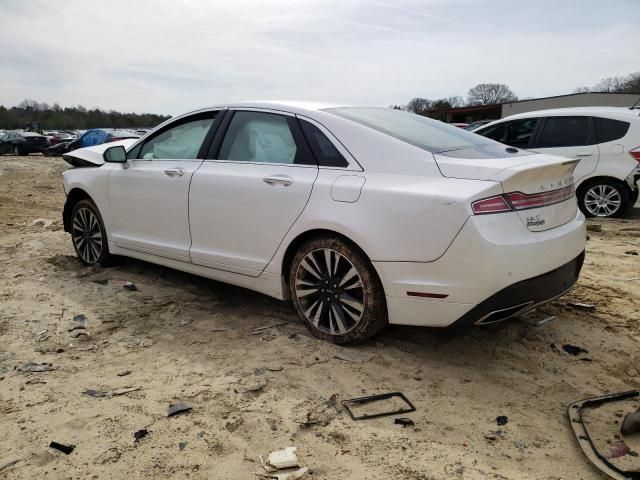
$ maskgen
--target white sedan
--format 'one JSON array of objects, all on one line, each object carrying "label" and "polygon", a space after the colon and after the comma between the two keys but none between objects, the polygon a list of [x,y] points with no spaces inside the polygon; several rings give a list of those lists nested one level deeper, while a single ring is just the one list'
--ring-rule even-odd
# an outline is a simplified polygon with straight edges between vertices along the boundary
[{"label": "white sedan", "polygon": [[82,262],[88,265],[108,263],[115,255],[133,257],[250,289],[284,300],[291,299],[299,317],[316,336],[339,344],[371,337],[388,323],[437,327],[493,323],[520,315],[567,292],[577,280],[584,259],[585,239],[584,217],[577,208],[572,175],[577,161],[519,150],[428,118],[392,109],[266,102],[241,102],[207,108],[170,119],[141,138],[86,148],[65,155],[66,160],[77,167],[64,172],[64,225]]}]

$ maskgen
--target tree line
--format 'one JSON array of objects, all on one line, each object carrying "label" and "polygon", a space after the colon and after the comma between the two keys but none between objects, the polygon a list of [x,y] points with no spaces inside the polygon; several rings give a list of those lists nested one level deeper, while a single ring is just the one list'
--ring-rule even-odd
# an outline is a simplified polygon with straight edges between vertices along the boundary
[{"label": "tree line", "polygon": [[73,107],[62,107],[56,103],[52,105],[27,99],[16,106],[8,108],[0,104],[0,129],[17,129],[24,128],[29,122],[40,122],[43,129],[50,130],[105,128],[146,128],[155,126],[171,117],[147,113],[142,114],[117,112],[113,110],[105,111],[98,108],[88,109],[80,105]]},{"label": "tree line", "polygon": [[[498,83],[483,83],[475,86],[468,91],[466,100],[459,95],[433,100],[422,97],[415,97],[403,105],[392,105],[393,108],[400,109],[423,115],[425,115],[430,111],[468,106],[491,105],[517,101],[518,97],[507,85]],[[585,93],[589,92],[600,93],[640,93],[640,71],[626,75],[604,78],[592,87],[579,87],[573,93]]]}]

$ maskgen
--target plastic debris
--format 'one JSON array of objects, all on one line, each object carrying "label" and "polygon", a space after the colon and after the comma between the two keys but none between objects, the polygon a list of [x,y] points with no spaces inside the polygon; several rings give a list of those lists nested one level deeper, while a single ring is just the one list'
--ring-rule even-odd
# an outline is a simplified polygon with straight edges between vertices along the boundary
[{"label": "plastic debris", "polygon": [[58,443],[59,442],[52,441],[49,446],[49,447],[60,451],[68,455],[73,452],[74,448],[75,450],[75,445],[66,445]]},{"label": "plastic debris", "polygon": [[33,362],[28,362],[24,364],[17,367],[17,370],[23,372],[43,372],[55,370],[51,363],[44,363],[40,364]]},{"label": "plastic debris", "polygon": [[589,352],[585,349],[581,347],[569,344],[565,344],[561,347],[565,352],[571,355],[576,356],[582,353],[587,353]]},{"label": "plastic debris", "polygon": [[108,392],[98,390],[88,389],[82,392],[83,394],[96,398],[108,397]]},{"label": "plastic debris", "polygon": [[567,302],[568,305],[574,307],[581,309],[588,310],[595,310],[595,305],[591,304],[576,302]]},{"label": "plastic debris", "polygon": [[180,403],[176,404],[171,404],[168,409],[167,413],[167,417],[169,417],[180,414],[184,413],[191,410],[192,408],[189,404],[183,403]]},{"label": "plastic debris", "polygon": [[307,467],[300,467],[296,454],[297,447],[287,447],[282,450],[271,452],[266,459],[260,454],[260,462],[267,474],[262,474],[263,477],[271,478],[279,480],[295,480],[303,477],[309,470]]},{"label": "plastic debris", "polygon": [[67,330],[69,331],[73,331],[79,329],[86,329],[87,322],[87,318],[84,314],[80,314],[73,317],[73,325]]},{"label": "plastic debris", "polygon": [[640,411],[626,414],[623,420],[620,431],[622,435],[627,436],[635,434],[640,433]]},{"label": "plastic debris", "polygon": [[624,441],[619,440],[612,443],[611,446],[610,452],[608,456],[609,459],[613,459],[622,457],[630,453],[630,449],[629,448]]},{"label": "plastic debris", "polygon": [[397,418],[394,420],[394,424],[400,425],[404,428],[408,427],[409,426],[414,426],[415,424],[413,420],[409,418],[405,417],[399,417],[401,418]]},{"label": "plastic debris", "polygon": [[507,424],[508,422],[508,417],[503,415],[496,417],[496,422],[498,426],[502,426]]},{"label": "plastic debris", "polygon": [[137,442],[148,435],[149,433],[149,431],[145,428],[139,430],[134,433],[134,442]]}]

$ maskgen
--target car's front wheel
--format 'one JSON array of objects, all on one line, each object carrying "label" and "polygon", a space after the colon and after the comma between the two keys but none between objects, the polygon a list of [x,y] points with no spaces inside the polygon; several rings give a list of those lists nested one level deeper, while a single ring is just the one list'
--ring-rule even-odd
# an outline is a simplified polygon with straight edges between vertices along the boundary
[{"label": "car's front wheel", "polygon": [[621,182],[605,179],[600,179],[586,182],[578,189],[578,200],[579,206],[583,213],[588,217],[619,217],[626,211],[630,204],[630,195],[627,187]]},{"label": "car's front wheel", "polygon": [[384,292],[380,281],[371,263],[361,251],[341,238],[319,237],[305,242],[298,250],[293,259],[289,274],[290,291],[297,314],[314,335],[325,340],[339,344],[365,340],[379,332],[387,323],[387,313]]},{"label": "car's front wheel", "polygon": [[74,248],[81,261],[86,265],[93,265],[100,264],[104,266],[111,263],[112,257],[109,252],[106,233],[103,221],[96,205],[91,200],[85,199],[77,202],[72,211],[71,218],[71,234]]}]

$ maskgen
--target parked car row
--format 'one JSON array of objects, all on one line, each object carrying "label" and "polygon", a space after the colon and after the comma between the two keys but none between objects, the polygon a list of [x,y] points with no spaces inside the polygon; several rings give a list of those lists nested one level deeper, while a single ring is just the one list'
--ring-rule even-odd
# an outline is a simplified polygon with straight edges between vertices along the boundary
[{"label": "parked car row", "polygon": [[28,155],[32,153],[41,153],[48,156],[61,155],[73,150],[129,138],[138,139],[147,130],[101,129],[92,129],[84,131],[49,131],[42,135],[38,133],[25,131],[0,131],[0,154],[23,155]]}]

